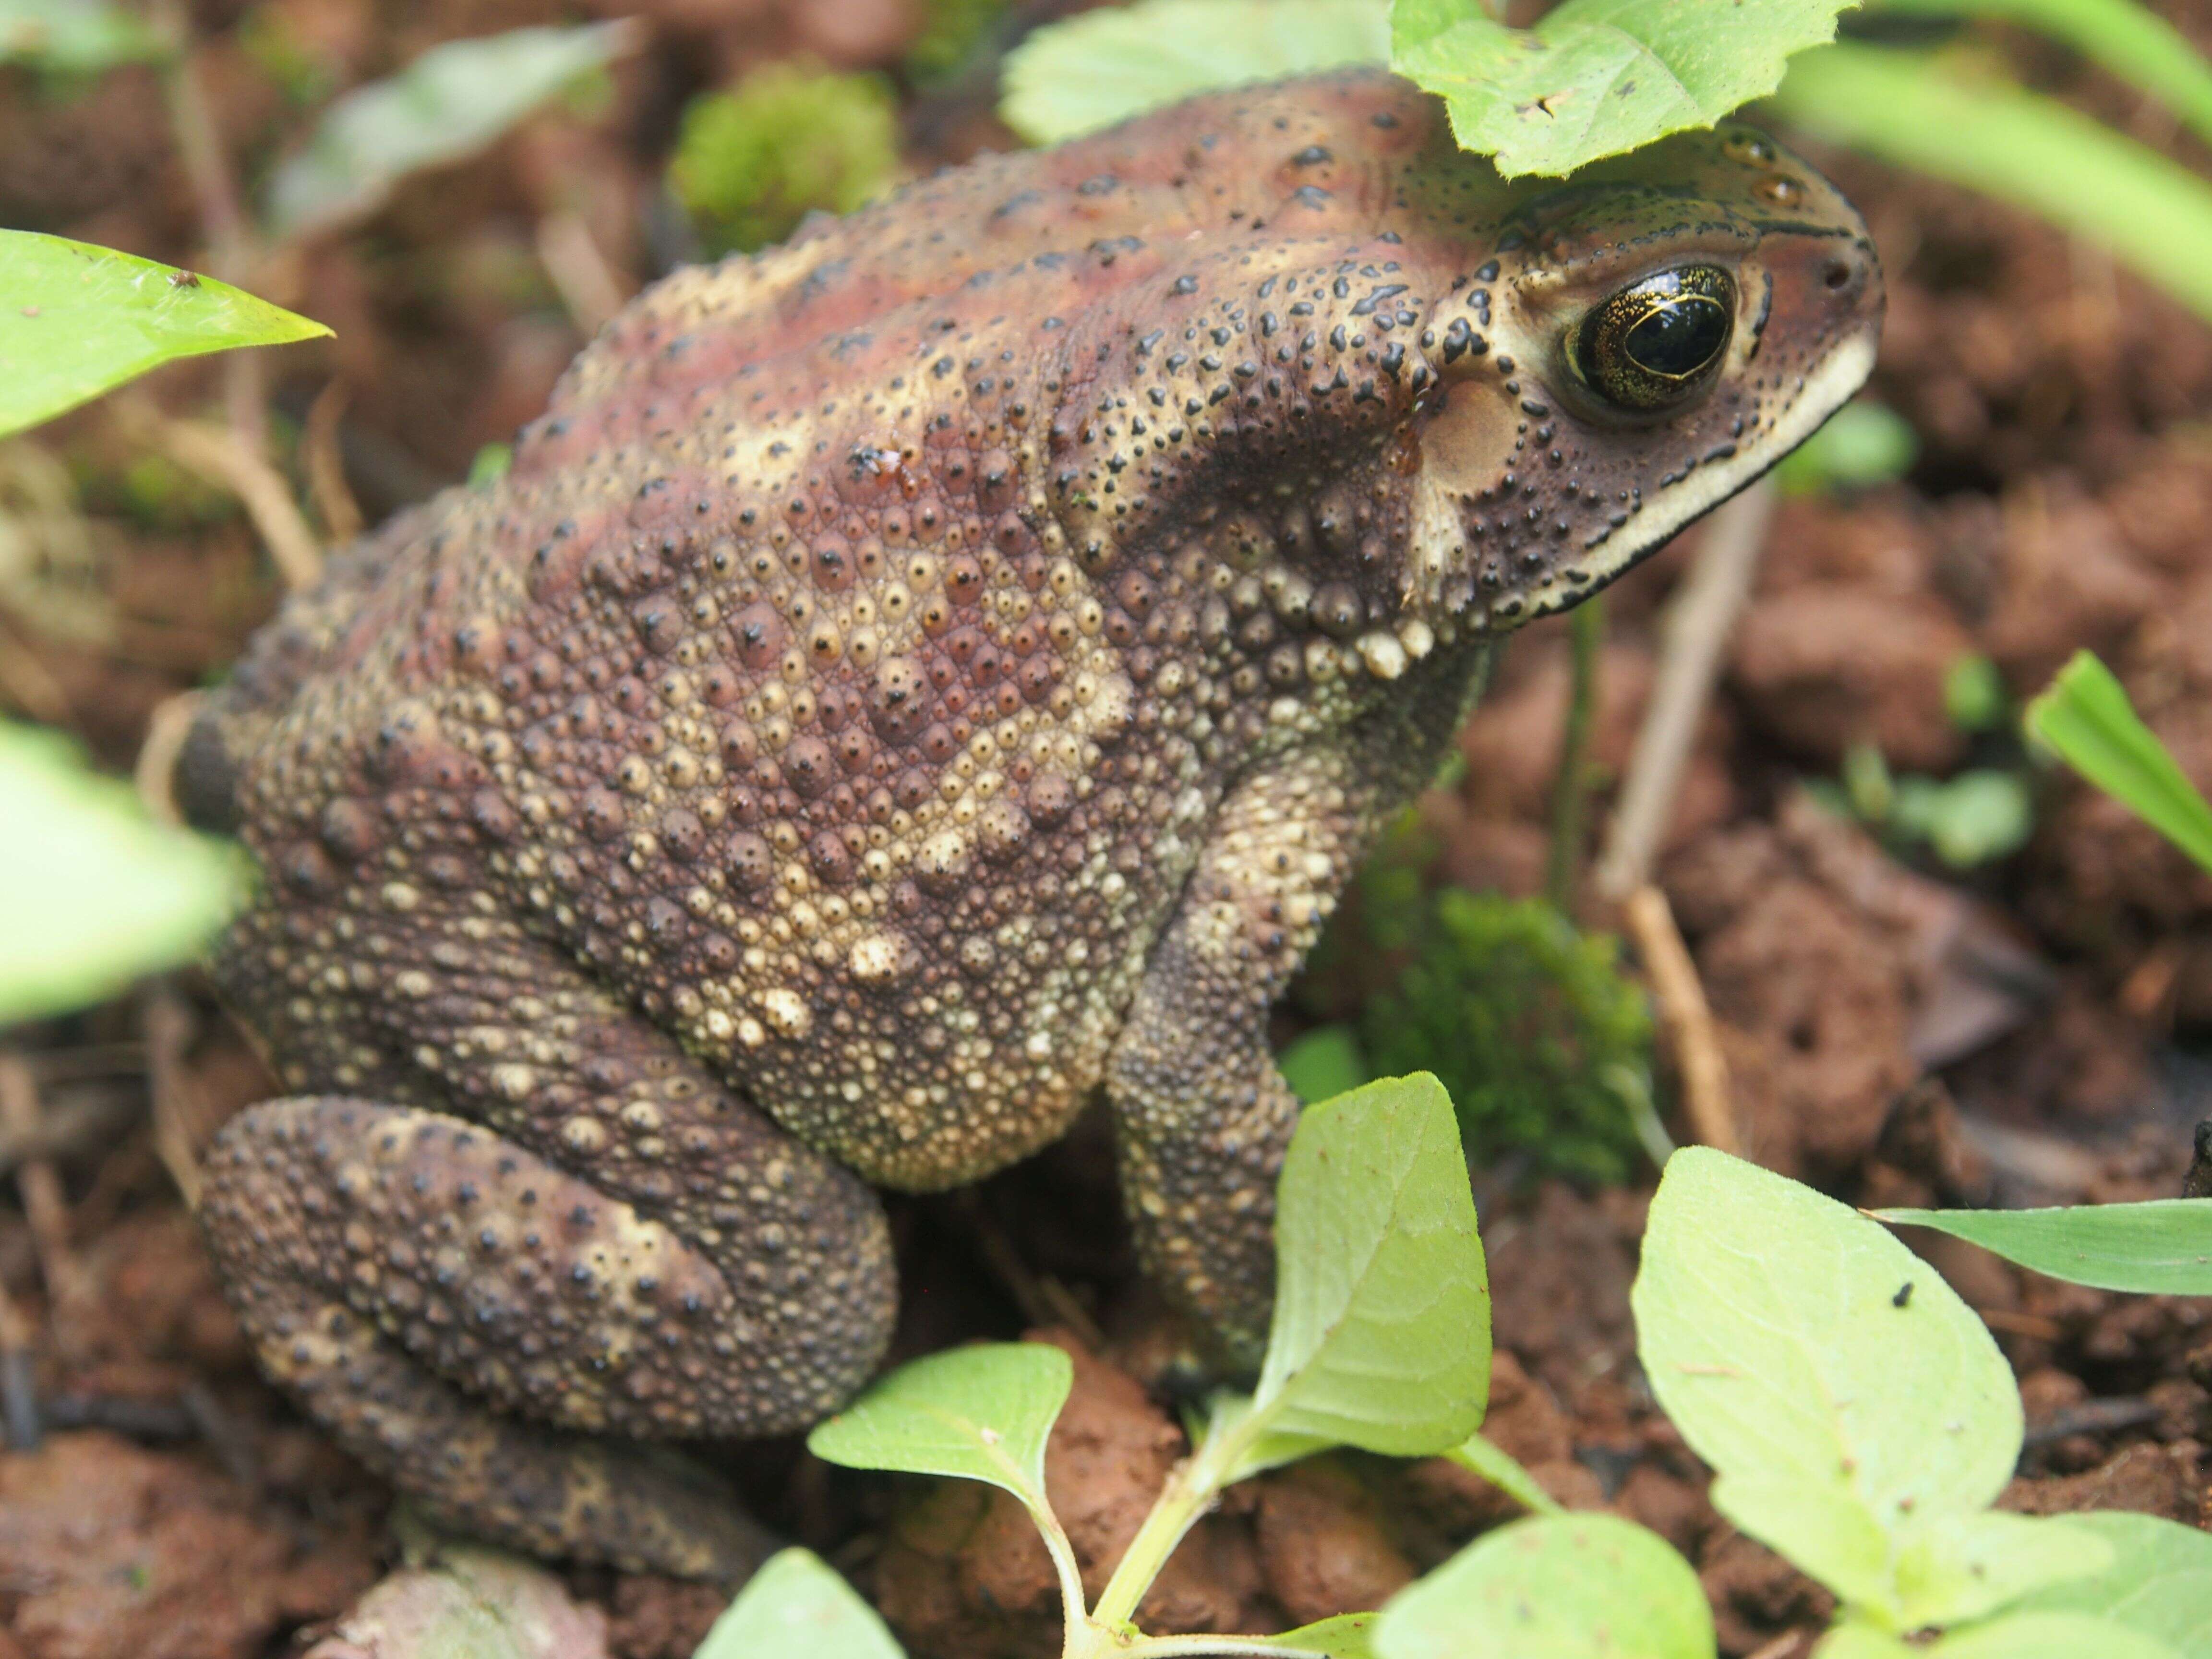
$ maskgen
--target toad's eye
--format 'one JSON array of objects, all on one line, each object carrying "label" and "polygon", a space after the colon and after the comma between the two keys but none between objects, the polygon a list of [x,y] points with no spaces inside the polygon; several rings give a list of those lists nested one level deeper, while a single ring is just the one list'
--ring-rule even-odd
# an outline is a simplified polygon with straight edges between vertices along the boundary
[{"label": "toad's eye", "polygon": [[1697,264],[1656,273],[1613,294],[1590,310],[1576,326],[1568,347],[1574,368],[1586,386],[1609,403],[1632,412],[1656,412],[1681,404],[1703,391],[1723,359],[1731,335],[1737,300],[1733,278],[1720,267]]}]

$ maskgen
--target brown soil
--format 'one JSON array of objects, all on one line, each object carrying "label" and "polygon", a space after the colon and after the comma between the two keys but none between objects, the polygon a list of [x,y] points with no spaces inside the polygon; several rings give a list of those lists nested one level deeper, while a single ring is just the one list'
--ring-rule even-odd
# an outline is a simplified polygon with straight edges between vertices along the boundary
[{"label": "brown soil", "polygon": [[[1987,654],[2020,700],[2081,645],[2104,653],[2199,784],[2212,785],[2211,331],[2096,254],[1997,206],[1845,157],[1824,157],[1869,215],[1890,273],[1893,312],[1874,391],[1911,421],[1925,447],[1911,478],[1854,499],[1785,501],[1675,810],[1661,872],[1717,1014],[1753,1153],[1851,1200],[1889,1203],[2108,1200],[2173,1193],[2212,1085],[2212,883],[2111,803],[2056,775],[2039,777],[2036,838],[2021,854],[1962,876],[1826,814],[1800,788],[1872,741],[1899,773],[2019,763],[2005,739],[1960,732],[1944,714],[1944,673],[1965,653]],[[128,1000],[7,1035],[35,1085],[42,1139],[0,1135],[23,1201],[0,1206],[0,1287],[30,1334],[27,1357],[0,1323],[0,1404],[43,1437],[0,1453],[0,1659],[230,1659],[297,1652],[401,1659],[449,1604],[534,1607],[560,1655],[685,1659],[720,1607],[701,1587],[579,1571],[558,1581],[434,1548],[361,1601],[401,1556],[386,1490],[331,1449],[255,1376],[178,1193],[194,1146],[268,1084],[246,1046],[191,974]],[[656,182],[682,98],[751,64],[800,52],[836,66],[893,66],[921,15],[908,0],[611,0],[649,20],[650,46],[617,71],[605,114],[548,113],[478,160],[405,186],[369,226],[318,245],[276,273],[273,296],[335,324],[340,338],[267,360],[285,445],[328,386],[344,389],[335,450],[350,495],[372,520],[450,479],[538,408],[582,335],[534,251],[542,218],[574,210],[625,289],[669,256]],[[1727,1654],[1802,1659],[1827,1607],[1820,1592],[1711,1510],[1701,1468],[1654,1409],[1636,1363],[1627,1299],[1648,1195],[1478,1176],[1499,1344],[1490,1431],[1564,1502],[1633,1516],[1688,1552],[1716,1601]],[[908,1297],[899,1354],[1033,1330],[1074,1356],[1078,1385],[1048,1455],[1048,1481],[1095,1592],[1183,1442],[1176,1412],[1179,1340],[1133,1275],[1099,1124],[972,1194],[895,1206]],[[0,708],[73,728],[106,763],[127,768],[160,702],[222,670],[278,594],[252,529],[220,495],[147,463],[100,407],[32,441],[82,483],[87,543],[0,576]],[[2196,1521],[2205,1510],[2212,1351],[2205,1304],[2058,1286],[1942,1238],[1916,1241],[1993,1328],[2023,1380],[2030,1442],[2008,1503],[2027,1512],[2118,1505]],[[1252,1481],[1200,1525],[1146,1604],[1154,1628],[1263,1631],[1379,1601],[1513,1506],[1455,1467],[1338,1455]],[[1044,1556],[1016,1504],[988,1488],[849,1474],[781,1443],[721,1457],[761,1514],[850,1573],[921,1656],[1047,1653],[1058,1613]],[[205,266],[204,233],[148,70],[68,95],[0,70],[0,219]],[[203,65],[229,149],[257,168],[306,126],[270,67],[273,29],[338,84],[378,75],[434,40],[568,16],[554,0],[202,0]],[[1521,642],[1464,739],[1465,779],[1422,804],[1437,848],[1432,878],[1530,892],[1539,881],[1568,679],[1563,631],[1546,625]],[[1666,552],[1612,594],[1594,754],[1610,775],[1626,763],[1655,661],[1654,622],[1691,550]],[[916,170],[1002,143],[979,76],[909,100]],[[2021,61],[2085,106],[2157,141],[2167,131],[2118,88],[2030,52]],[[218,368],[169,370],[147,388],[172,413],[216,413]],[[1364,988],[1341,972],[1295,1005],[1342,1007]],[[2178,21],[2212,42],[2212,4],[2188,0]],[[284,450],[304,490],[314,456]],[[26,486],[0,471],[0,508]]]}]

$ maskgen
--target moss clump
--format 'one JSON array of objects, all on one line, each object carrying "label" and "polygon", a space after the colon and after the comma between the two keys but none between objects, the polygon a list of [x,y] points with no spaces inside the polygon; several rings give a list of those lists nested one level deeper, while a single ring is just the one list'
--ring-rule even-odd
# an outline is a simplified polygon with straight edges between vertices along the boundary
[{"label": "moss clump", "polygon": [[1619,971],[1617,941],[1607,935],[1583,933],[1547,902],[1448,889],[1409,918],[1413,956],[1393,989],[1371,999],[1359,1024],[1367,1057],[1377,1076],[1429,1069],[1443,1081],[1457,1105],[1467,1150],[1479,1165],[1525,1150],[1545,1171],[1604,1182],[1625,1179],[1640,1147],[1635,1114],[1648,1109],[1652,1019],[1644,995]]},{"label": "moss clump", "polygon": [[916,82],[925,84],[944,79],[965,66],[993,30],[998,27],[1008,9],[1007,0],[930,0],[925,9],[925,26],[905,58],[905,68]]},{"label": "moss clump", "polygon": [[750,252],[782,240],[813,210],[848,213],[884,191],[898,177],[900,135],[894,91],[878,75],[830,73],[783,62],[751,73],[734,90],[701,95],[686,106],[668,176],[672,190],[691,216],[708,252]]}]

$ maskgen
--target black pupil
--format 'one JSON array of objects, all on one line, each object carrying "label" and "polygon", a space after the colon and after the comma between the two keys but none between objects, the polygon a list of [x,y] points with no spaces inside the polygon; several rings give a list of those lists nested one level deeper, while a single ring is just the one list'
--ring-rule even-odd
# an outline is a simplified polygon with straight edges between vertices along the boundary
[{"label": "black pupil", "polygon": [[1705,368],[1724,344],[1729,332],[1729,315],[1723,307],[1704,295],[1685,295],[1662,301],[1633,325],[1622,341],[1622,348],[1632,362],[1651,374],[1673,379],[1686,378]]}]

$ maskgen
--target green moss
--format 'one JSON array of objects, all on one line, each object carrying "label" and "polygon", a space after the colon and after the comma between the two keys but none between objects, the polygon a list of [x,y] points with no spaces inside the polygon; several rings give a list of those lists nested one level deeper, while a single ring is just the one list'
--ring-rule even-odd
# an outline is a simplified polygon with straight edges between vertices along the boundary
[{"label": "green moss", "polygon": [[1411,915],[1401,909],[1391,930],[1409,934],[1413,955],[1392,991],[1373,997],[1360,1020],[1366,1059],[1377,1076],[1430,1069],[1443,1082],[1458,1107],[1467,1151],[1480,1166],[1525,1150],[1545,1172],[1615,1182],[1629,1174],[1640,1145],[1634,1114],[1648,1102],[1652,1019],[1645,998],[1619,970],[1615,939],[1582,932],[1545,902],[1447,890]]},{"label": "green moss", "polygon": [[712,254],[757,250],[781,240],[812,210],[848,212],[886,191],[898,175],[900,136],[893,90],[880,75],[821,72],[785,62],[755,71],[732,91],[702,95],[687,105],[669,175],[671,188],[692,216],[703,243]]},{"label": "green moss", "polygon": [[1006,12],[1008,0],[927,0],[924,27],[906,56],[906,70],[918,82],[926,82],[941,79],[961,70]]}]

